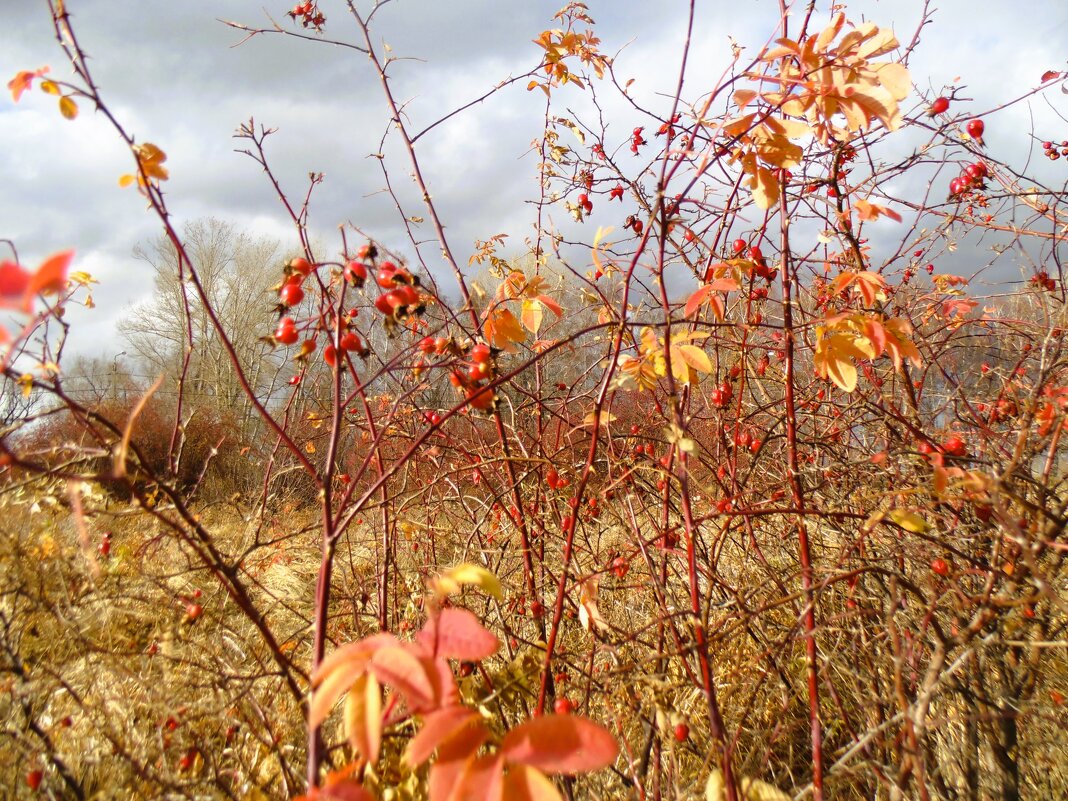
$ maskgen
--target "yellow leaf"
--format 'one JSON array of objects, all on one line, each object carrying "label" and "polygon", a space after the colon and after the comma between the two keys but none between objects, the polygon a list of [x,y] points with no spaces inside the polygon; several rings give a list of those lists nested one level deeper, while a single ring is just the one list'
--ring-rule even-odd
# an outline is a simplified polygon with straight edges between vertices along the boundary
[{"label": "yellow leaf", "polygon": [[711,362],[707,354],[699,347],[692,345],[676,345],[671,352],[674,357],[677,353],[688,366],[702,373],[710,373],[713,369]]},{"label": "yellow leaf", "polygon": [[521,320],[524,327],[532,333],[537,334],[543,321],[543,308],[541,302],[535,299],[526,298],[522,302]]},{"label": "yellow leaf", "polygon": [[134,183],[136,179],[136,176],[132,174],[125,174],[120,177],[118,182],[120,187],[124,188]]},{"label": "yellow leaf", "polygon": [[584,417],[582,425],[588,427],[608,424],[618,419],[615,415],[608,412],[595,410],[589,413]]},{"label": "yellow leaf", "polygon": [[437,577],[432,582],[432,588],[438,595],[443,597],[460,592],[463,585],[473,585],[478,587],[499,600],[503,600],[503,589],[497,577],[490,571],[480,566],[469,563],[464,563],[453,567]]},{"label": "yellow leaf", "polygon": [[772,171],[763,167],[757,167],[749,181],[754,201],[760,209],[768,209],[778,201],[779,189],[779,182]]},{"label": "yellow leaf", "polygon": [[63,117],[69,120],[72,120],[76,118],[78,113],[78,107],[74,100],[68,96],[60,97],[59,104],[59,109]]},{"label": "yellow leaf", "polygon": [[60,88],[54,81],[48,80],[43,80],[40,85],[40,89],[44,92],[51,95],[58,95],[62,92]]},{"label": "yellow leaf", "polygon": [[897,525],[909,532],[920,534],[924,533],[930,529],[930,526],[925,519],[918,514],[914,512],[898,509],[893,509],[888,514],[889,519]]},{"label": "yellow leaf", "polygon": [[740,781],[740,788],[743,798],[747,801],[792,801],[792,796],[784,792],[773,785],[762,781],[745,777]]},{"label": "yellow leaf", "polygon": [[364,673],[357,678],[349,690],[344,707],[344,723],[346,735],[352,748],[372,764],[376,763],[380,752],[382,729],[382,701],[380,685],[376,677],[370,673]]},{"label": "yellow leaf", "polygon": [[705,801],[723,801],[725,797],[725,786],[722,772],[718,769],[713,769],[710,773],[705,788]]}]

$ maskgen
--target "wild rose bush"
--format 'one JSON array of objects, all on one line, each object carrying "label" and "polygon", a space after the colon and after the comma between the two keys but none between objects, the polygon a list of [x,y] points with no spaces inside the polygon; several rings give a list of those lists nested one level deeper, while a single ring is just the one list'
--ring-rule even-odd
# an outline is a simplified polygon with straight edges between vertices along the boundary
[{"label": "wild rose bush", "polygon": [[[236,442],[262,477],[258,491],[222,502],[197,495],[216,455],[182,449],[196,401],[179,387],[164,460],[142,448],[156,384],[131,408],[86,407],[63,389],[63,306],[82,301],[92,281],[65,252],[33,272],[11,259],[0,266],[0,295],[22,325],[3,334],[5,391],[40,396],[39,408],[4,429],[4,656],[11,686],[3,708],[21,757],[8,781],[78,799],[124,790],[147,796],[487,799],[508,798],[955,798],[1055,796],[1068,785],[1057,755],[1068,675],[1065,659],[1065,288],[1059,260],[1064,196],[983,143],[998,117],[957,98],[955,86],[924,98],[906,64],[911,51],[886,27],[809,14],[774,21],[777,39],[747,61],[739,47],[727,75],[632,113],[639,123],[621,138],[603,116],[569,111],[575,99],[627,95],[584,4],[569,3],[533,41],[530,74],[509,80],[545,97],[533,235],[522,253],[491,231],[460,257],[421,170],[423,154],[388,80],[391,64],[355,3],[344,10],[362,36],[351,44],[378,80],[408,164],[381,163],[412,243],[407,252],[343,225],[333,253],[320,253],[308,233],[309,203],[321,174],[304,189],[282,186],[271,166],[268,129],[250,120],[237,135],[294,222],[294,255],[274,265],[276,326],[263,332],[289,372],[285,397],[259,395],[168,206],[165,145],[139,141],[109,109],[63,3],[48,5],[73,76],[61,82],[42,69],[20,72],[9,85],[15,97],[41,89],[73,120],[83,106],[105,113],[135,160],[121,183],[143,194],[173,247],[185,312],[208,320],[256,417]],[[940,270],[959,240],[1006,233],[1040,258],[1019,290],[984,298],[970,277]],[[237,29],[329,42],[335,15],[307,1],[287,11],[292,27]],[[389,178],[409,170],[424,202],[416,223]],[[425,262],[418,230],[434,232],[443,262]],[[310,491],[287,496],[279,480],[297,473]],[[1031,91],[1053,91],[1066,76],[1050,70]],[[189,329],[187,351],[209,346]]]}]

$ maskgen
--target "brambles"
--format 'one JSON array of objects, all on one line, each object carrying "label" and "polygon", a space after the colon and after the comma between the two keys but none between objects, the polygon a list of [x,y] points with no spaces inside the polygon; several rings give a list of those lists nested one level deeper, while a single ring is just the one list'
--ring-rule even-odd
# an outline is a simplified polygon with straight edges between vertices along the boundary
[{"label": "brambles", "polygon": [[[1068,406],[1063,285],[1055,226],[1066,200],[1011,153],[981,153],[986,122],[1009,120],[1010,100],[930,121],[965,103],[955,86],[929,104],[908,102],[913,82],[892,29],[835,15],[822,31],[791,15],[767,51],[736,50],[730,81],[712,86],[690,73],[675,97],[633,92],[605,55],[585,5],[571,2],[534,41],[529,89],[540,88],[534,225],[523,243],[487,227],[465,266],[443,210],[416,115],[393,96],[394,63],[353,3],[354,40],[328,43],[342,56],[355,49],[386,97],[386,140],[375,158],[401,222],[370,243],[358,219],[323,238],[309,202],[323,172],[300,193],[274,172],[264,146],[270,129],[243,125],[238,138],[295,224],[290,252],[255,258],[257,282],[210,283],[221,270],[195,232],[171,228],[162,149],[132,144],[137,184],[166,232],[170,325],[140,329],[141,350],[159,346],[170,380],[75,388],[63,344],[83,334],[62,308],[86,298],[91,282],[61,253],[34,274],[13,257],[0,264],[0,303],[13,312],[3,348],[6,414],[0,445],[0,653],[14,686],[2,708],[22,760],[3,777],[12,785],[42,764],[49,784],[89,798],[105,782],[162,796],[409,798],[510,797],[557,801],[559,773],[572,797],[690,796],[703,785],[708,799],[1058,796],[1068,776],[1045,765],[1063,692],[1063,495]],[[968,242],[997,243],[999,260],[1021,257],[1022,287],[982,285],[987,270]],[[78,92],[121,127],[73,44]],[[315,3],[298,3],[289,18],[318,32],[325,20]],[[288,25],[259,29],[310,47],[323,40]],[[901,129],[928,139],[917,158],[900,160]],[[328,154],[301,152],[311,168],[332,167]],[[56,15],[61,42],[76,43],[65,14]],[[36,86],[41,73],[19,73],[13,91]],[[394,194],[399,168],[418,190]],[[425,131],[443,132],[464,114],[447,115]]]}]

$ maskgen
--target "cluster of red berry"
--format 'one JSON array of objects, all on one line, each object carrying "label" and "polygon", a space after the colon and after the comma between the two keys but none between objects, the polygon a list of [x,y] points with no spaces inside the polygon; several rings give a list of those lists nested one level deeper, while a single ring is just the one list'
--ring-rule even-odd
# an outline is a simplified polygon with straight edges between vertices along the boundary
[{"label": "cluster of red berry", "polygon": [[1049,275],[1047,271],[1044,270],[1039,272],[1030,279],[1030,283],[1049,292],[1054,292],[1057,288],[1057,281]]},{"label": "cluster of red berry", "polygon": [[988,176],[989,172],[986,164],[980,160],[966,166],[959,175],[950,182],[949,192],[952,197],[961,196],[973,189],[985,189],[985,180]]},{"label": "cluster of red berry", "polygon": [[[492,411],[496,404],[497,398],[495,392],[485,384],[495,378],[494,350],[486,343],[476,343],[466,353],[466,362],[457,360],[451,370],[449,378],[451,384],[464,395],[471,407],[479,411]],[[428,337],[423,338],[417,345],[418,350],[425,356],[437,355],[441,356],[446,355],[458,356],[463,355],[463,350],[453,340],[443,337]],[[427,419],[434,425],[441,420]]]},{"label": "cluster of red berry", "polygon": [[1068,139],[1060,142],[1059,147],[1056,142],[1050,141],[1043,141],[1044,155],[1052,161],[1058,160],[1062,155],[1068,157]]},{"label": "cluster of red berry", "polygon": [[630,149],[633,154],[637,154],[639,147],[647,143],[643,136],[644,127],[639,126],[633,129]]},{"label": "cluster of red berry", "polygon": [[313,28],[320,33],[326,20],[325,16],[319,9],[316,3],[309,0],[298,4],[290,11],[286,13],[295,21],[299,18],[302,26],[305,28]]}]

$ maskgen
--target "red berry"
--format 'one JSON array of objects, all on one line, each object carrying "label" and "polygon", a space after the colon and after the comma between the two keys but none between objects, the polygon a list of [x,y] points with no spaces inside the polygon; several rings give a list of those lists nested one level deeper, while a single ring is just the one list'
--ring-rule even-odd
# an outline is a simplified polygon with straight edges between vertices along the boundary
[{"label": "red berry", "polygon": [[966,126],[966,130],[969,136],[980,144],[983,144],[983,136],[985,129],[985,125],[982,119],[971,119]]},{"label": "red berry", "polygon": [[472,361],[479,364],[483,364],[489,361],[491,357],[491,350],[489,346],[483,343],[479,343],[472,347],[469,355]]},{"label": "red berry", "polygon": [[638,436],[640,432],[640,427],[636,424],[632,424],[630,430],[631,436]]},{"label": "red berry", "polygon": [[353,332],[348,332],[341,336],[339,343],[341,350],[346,351],[358,352],[363,349],[362,342],[357,334]]},{"label": "red berry", "polygon": [[386,261],[381,264],[376,273],[376,281],[379,286],[384,289],[392,289],[398,285],[397,277],[400,272],[398,267],[392,262]]},{"label": "red berry", "polygon": [[291,260],[288,265],[291,271],[298,274],[303,277],[308,275],[313,269],[311,264],[307,260],[302,257],[296,257]]},{"label": "red berry", "polygon": [[967,450],[964,440],[957,434],[952,434],[943,442],[942,446],[946,453],[957,456],[964,456]]},{"label": "red berry", "polygon": [[740,254],[746,249],[747,243],[744,239],[738,238],[732,244],[732,249],[735,254]]},{"label": "red berry", "polygon": [[332,343],[326,345],[323,352],[323,359],[325,363],[331,367],[336,367],[338,362],[338,354],[333,344]]},{"label": "red berry", "polygon": [[299,284],[288,282],[280,289],[279,295],[281,303],[286,306],[294,306],[300,303],[304,297],[304,293]]},{"label": "red berry", "polygon": [[930,566],[931,570],[937,575],[944,577],[948,575],[950,571],[950,567],[946,560],[940,558],[936,558],[931,561]]},{"label": "red berry", "polygon": [[544,606],[540,601],[533,601],[530,606],[531,616],[537,618],[541,618],[544,614],[545,611]]},{"label": "red berry", "polygon": [[689,733],[689,726],[685,723],[680,723],[675,726],[674,736],[677,742],[684,742],[688,739]]},{"label": "red berry", "polygon": [[358,287],[363,285],[367,277],[368,273],[367,266],[358,261],[349,261],[345,267],[344,274],[347,281],[351,284]]},{"label": "red berry", "polygon": [[193,602],[186,604],[186,619],[190,622],[196,621],[202,614],[203,610],[202,606],[198,603]]},{"label": "red berry", "polygon": [[931,116],[944,113],[948,110],[950,103],[948,99],[940,96],[934,100],[928,110],[928,115]]},{"label": "red berry", "polygon": [[30,788],[32,790],[36,791],[41,785],[43,778],[43,771],[40,769],[32,769],[26,775],[26,783]]},{"label": "red berry", "polygon": [[274,335],[275,340],[283,345],[292,345],[296,343],[299,337],[294,321],[288,317],[283,317],[279,322]]},{"label": "red berry", "polygon": [[760,246],[754,245],[749,248],[747,255],[750,261],[760,264],[762,263],[764,258]]},{"label": "red berry", "polygon": [[557,489],[559,485],[559,474],[555,469],[551,469],[546,475],[546,484],[552,489]]},{"label": "red berry", "polygon": [[563,697],[557,699],[554,704],[554,710],[556,714],[562,715],[566,715],[571,713],[573,706],[569,699]]},{"label": "red berry", "polygon": [[417,345],[418,350],[423,353],[428,355],[434,353],[436,348],[436,342],[434,338],[430,337],[424,337]]}]

